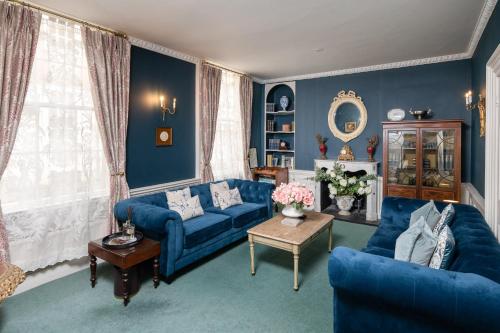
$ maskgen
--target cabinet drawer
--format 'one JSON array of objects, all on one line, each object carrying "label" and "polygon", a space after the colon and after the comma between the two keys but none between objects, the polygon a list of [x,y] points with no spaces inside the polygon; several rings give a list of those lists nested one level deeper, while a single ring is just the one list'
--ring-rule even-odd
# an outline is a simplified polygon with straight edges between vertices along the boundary
[{"label": "cabinet drawer", "polygon": [[427,200],[443,201],[448,200],[458,200],[456,199],[455,198],[455,193],[453,192],[448,191],[444,191],[428,189],[422,189],[422,199]]},{"label": "cabinet drawer", "polygon": [[416,198],[416,188],[406,187],[396,187],[388,186],[387,189],[387,195],[390,196],[400,197],[411,198]]}]

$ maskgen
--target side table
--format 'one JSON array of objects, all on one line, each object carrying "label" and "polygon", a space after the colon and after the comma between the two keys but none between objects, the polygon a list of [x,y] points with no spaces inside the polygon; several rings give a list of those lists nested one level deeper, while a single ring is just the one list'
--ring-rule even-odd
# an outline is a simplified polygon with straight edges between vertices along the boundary
[{"label": "side table", "polygon": [[149,259],[153,258],[153,279],[154,287],[157,288],[159,284],[159,268],[160,242],[145,238],[140,243],[132,247],[124,249],[111,249],[105,248],[102,244],[102,238],[88,243],[88,249],[90,264],[91,275],[90,280],[93,289],[96,283],[96,259],[97,257],[114,265],[119,271],[121,275],[121,287],[124,307],[128,304],[130,299],[129,270],[135,266]]}]

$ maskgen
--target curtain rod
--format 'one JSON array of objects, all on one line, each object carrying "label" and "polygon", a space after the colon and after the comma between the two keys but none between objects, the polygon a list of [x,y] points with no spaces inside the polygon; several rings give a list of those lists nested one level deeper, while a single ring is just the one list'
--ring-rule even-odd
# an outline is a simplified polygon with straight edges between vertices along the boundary
[{"label": "curtain rod", "polygon": [[237,74],[241,75],[242,76],[246,76],[250,77],[249,75],[241,72],[239,72],[235,70],[224,67],[217,64],[215,64],[211,62],[205,60],[202,62],[210,66],[221,69],[227,71]]},{"label": "curtain rod", "polygon": [[121,32],[108,28],[86,21],[78,19],[74,17],[57,12],[40,6],[22,1],[16,0],[5,0],[8,2],[33,9],[55,16],[71,21],[97,29],[103,31],[113,34],[120,37],[127,38],[127,36],[125,33]]}]

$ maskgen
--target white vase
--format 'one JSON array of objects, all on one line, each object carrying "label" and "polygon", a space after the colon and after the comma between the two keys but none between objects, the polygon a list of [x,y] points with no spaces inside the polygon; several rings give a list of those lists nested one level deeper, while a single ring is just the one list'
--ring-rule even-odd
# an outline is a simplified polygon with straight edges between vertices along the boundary
[{"label": "white vase", "polygon": [[296,218],[302,217],[304,214],[303,208],[299,209],[294,208],[292,205],[286,205],[283,209],[281,214],[287,217]]},{"label": "white vase", "polygon": [[346,216],[351,215],[350,210],[352,207],[354,201],[354,197],[352,196],[335,196],[336,200],[337,206],[340,210],[338,214]]}]

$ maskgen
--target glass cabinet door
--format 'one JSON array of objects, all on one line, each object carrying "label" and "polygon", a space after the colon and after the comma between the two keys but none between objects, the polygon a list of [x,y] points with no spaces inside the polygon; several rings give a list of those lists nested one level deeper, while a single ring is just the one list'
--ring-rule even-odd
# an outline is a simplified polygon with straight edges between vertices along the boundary
[{"label": "glass cabinet door", "polygon": [[429,187],[447,189],[445,188],[453,189],[455,184],[454,173],[455,175],[455,129],[421,129],[422,143],[422,186]]},{"label": "glass cabinet door", "polygon": [[387,159],[388,163],[387,170],[387,184],[392,185],[416,185],[416,170],[417,134],[416,130],[388,130],[388,154]]}]

